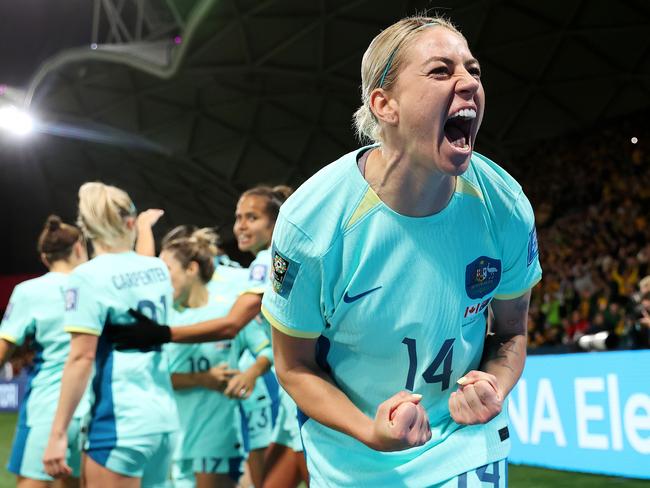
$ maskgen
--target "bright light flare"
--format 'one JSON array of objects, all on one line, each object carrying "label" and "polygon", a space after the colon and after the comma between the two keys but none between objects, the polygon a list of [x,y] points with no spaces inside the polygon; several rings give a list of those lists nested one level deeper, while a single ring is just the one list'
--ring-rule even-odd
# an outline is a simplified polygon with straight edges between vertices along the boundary
[{"label": "bright light flare", "polygon": [[636,137],[632,137],[631,139],[631,143],[633,144],[637,144],[638,142],[638,138]]},{"label": "bright light flare", "polygon": [[6,105],[1,107],[0,108],[0,128],[16,136],[24,136],[32,132],[34,126],[34,122],[31,116],[26,112],[11,105]]}]

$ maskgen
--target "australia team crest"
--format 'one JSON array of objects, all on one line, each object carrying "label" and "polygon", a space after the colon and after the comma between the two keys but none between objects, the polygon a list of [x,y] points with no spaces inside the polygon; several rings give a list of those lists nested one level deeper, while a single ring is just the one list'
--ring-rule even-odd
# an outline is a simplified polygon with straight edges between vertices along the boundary
[{"label": "australia team crest", "polygon": [[481,256],[466,266],[465,281],[466,292],[469,298],[474,299],[482,298],[496,289],[501,279],[501,270],[502,266],[500,260],[484,256]]}]

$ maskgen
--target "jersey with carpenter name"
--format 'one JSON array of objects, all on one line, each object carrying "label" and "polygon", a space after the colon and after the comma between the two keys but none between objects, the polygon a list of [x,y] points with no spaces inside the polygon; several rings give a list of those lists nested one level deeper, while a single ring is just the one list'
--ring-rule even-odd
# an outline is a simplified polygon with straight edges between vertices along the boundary
[{"label": "jersey with carpenter name", "polygon": [[434,215],[416,218],[398,214],[380,200],[359,171],[358,159],[369,147],[348,154],[317,173],[282,205],[273,236],[272,292],[264,294],[263,312],[275,328],[291,336],[317,339],[317,362],[360,410],[373,419],[378,405],[404,388],[423,395],[422,403],[429,416],[433,438],[425,445],[400,452],[382,453],[300,414],[301,431],[313,486],[359,486],[428,486],[506,457],[509,449],[506,410],[485,425],[459,426],[449,417],[448,400],[460,377],[479,366],[486,332],[486,310],[492,299],[506,300],[523,295],[541,279],[533,211],[519,184],[502,169],[476,152],[467,171],[457,178],[455,191],[446,208]]},{"label": "jersey with carpenter name", "polygon": [[109,318],[115,325],[130,326],[134,319],[127,313],[130,308],[138,310],[159,323],[167,323],[172,297],[172,286],[166,265],[158,258],[142,256],[131,252],[102,254],[79,266],[71,274],[65,296],[65,330],[69,332],[85,333],[99,336],[95,364],[95,375],[92,385],[95,399],[91,414],[88,436],[91,449],[94,443],[105,445],[118,439],[177,431],[178,424],[177,415],[171,384],[167,357],[159,346],[143,350],[116,350],[101,334],[105,323]]},{"label": "jersey with carpenter name", "polygon": [[[57,406],[63,369],[70,349],[70,334],[64,331],[63,325],[64,309],[64,294],[68,281],[68,275],[56,272],[49,272],[43,276],[18,284],[12,293],[0,329],[0,337],[21,347],[27,338],[31,341],[31,347],[35,352],[33,364],[29,369],[25,394],[18,421],[20,426],[32,426],[52,423]],[[85,395],[76,410],[74,416],[80,418],[86,414],[89,408],[88,395]]]},{"label": "jersey with carpenter name", "polygon": [[[174,394],[178,408],[181,426],[180,437],[174,457],[177,460],[201,457],[234,457],[240,455],[235,424],[235,409],[238,403],[219,392],[201,387],[174,390]],[[170,373],[194,373],[203,372],[221,364],[228,364],[232,343],[231,339],[213,342],[197,344],[181,344],[171,343],[164,346],[170,357]],[[227,313],[230,304],[213,301],[206,306],[174,311],[169,325],[182,326],[220,317]]]}]

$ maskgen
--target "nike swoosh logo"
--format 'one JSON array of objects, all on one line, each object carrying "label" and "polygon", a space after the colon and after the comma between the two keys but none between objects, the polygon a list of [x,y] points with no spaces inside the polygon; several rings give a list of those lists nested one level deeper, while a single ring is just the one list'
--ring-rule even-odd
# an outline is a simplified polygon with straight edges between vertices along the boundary
[{"label": "nike swoosh logo", "polygon": [[352,303],[379,289],[383,286],[379,286],[377,287],[369,290],[354,296],[350,296],[348,292],[346,292],[343,298],[344,302],[347,303]]}]

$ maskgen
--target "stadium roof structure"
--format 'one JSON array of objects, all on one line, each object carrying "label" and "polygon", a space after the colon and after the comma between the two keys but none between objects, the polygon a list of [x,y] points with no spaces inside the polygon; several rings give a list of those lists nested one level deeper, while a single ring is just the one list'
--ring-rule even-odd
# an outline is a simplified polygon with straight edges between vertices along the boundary
[{"label": "stadium roof structure", "polygon": [[360,60],[369,42],[379,31],[401,17],[426,10],[446,15],[461,28],[482,66],[488,106],[477,145],[480,150],[500,161],[518,147],[592,127],[601,122],[650,108],[650,4],[642,0],[547,0],[543,2],[492,0],[478,1],[336,0],[108,0],[53,2],[26,0],[20,4],[3,5],[0,12],[7,26],[0,40],[7,47],[0,56],[0,104],[16,104],[32,111],[37,116],[36,133],[18,142],[0,135],[0,185],[3,263],[0,274],[38,270],[33,242],[47,213],[55,212],[73,220],[77,187],[86,180],[101,180],[127,189],[140,209],[159,206],[167,212],[157,232],[178,224],[222,225],[227,239],[238,192],[260,182],[299,184],[321,167],[356,146],[350,119],[359,102]]}]

